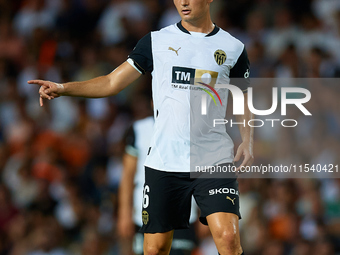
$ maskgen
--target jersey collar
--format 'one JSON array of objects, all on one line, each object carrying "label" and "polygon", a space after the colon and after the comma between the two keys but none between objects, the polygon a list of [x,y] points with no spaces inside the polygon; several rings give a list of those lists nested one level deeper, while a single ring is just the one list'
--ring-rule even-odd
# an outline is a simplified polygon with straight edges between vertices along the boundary
[{"label": "jersey collar", "polygon": [[[206,37],[212,36],[216,34],[218,33],[216,32],[218,32],[220,28],[219,28],[214,22],[215,26],[213,30],[213,31],[206,35]],[[185,33],[190,34],[190,32],[182,26],[181,21],[177,23],[177,26],[181,31]]]}]

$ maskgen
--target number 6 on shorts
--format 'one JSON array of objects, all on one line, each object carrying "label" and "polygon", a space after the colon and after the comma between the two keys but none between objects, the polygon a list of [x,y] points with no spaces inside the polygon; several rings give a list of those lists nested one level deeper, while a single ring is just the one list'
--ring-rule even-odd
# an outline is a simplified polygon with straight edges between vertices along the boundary
[{"label": "number 6 on shorts", "polygon": [[143,208],[147,208],[149,205],[149,195],[148,197],[147,192],[150,192],[150,189],[148,185],[145,185],[144,189],[143,190]]}]

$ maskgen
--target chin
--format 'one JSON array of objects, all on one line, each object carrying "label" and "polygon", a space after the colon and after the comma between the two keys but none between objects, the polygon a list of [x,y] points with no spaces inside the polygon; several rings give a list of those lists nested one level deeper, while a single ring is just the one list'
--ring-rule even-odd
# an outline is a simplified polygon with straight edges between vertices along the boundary
[{"label": "chin", "polygon": [[181,19],[186,22],[191,22],[193,19],[194,18],[187,16],[185,16]]}]

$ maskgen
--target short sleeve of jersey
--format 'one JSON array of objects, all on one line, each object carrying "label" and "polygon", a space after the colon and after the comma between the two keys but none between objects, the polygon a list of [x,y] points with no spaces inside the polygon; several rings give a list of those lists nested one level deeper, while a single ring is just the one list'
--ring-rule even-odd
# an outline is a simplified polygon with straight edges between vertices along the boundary
[{"label": "short sleeve of jersey", "polygon": [[133,50],[129,55],[128,58],[132,60],[135,67],[137,69],[144,75],[147,71],[152,72],[153,68],[152,50],[151,43],[151,33],[146,34],[143,38],[139,40],[137,44]]},{"label": "short sleeve of jersey", "polygon": [[247,88],[249,87],[250,81],[249,77],[250,71],[250,65],[247,53],[245,47],[244,48],[236,63],[230,71],[230,84],[238,86],[243,92],[247,92]]},{"label": "short sleeve of jersey", "polygon": [[138,155],[138,150],[136,147],[135,142],[136,144],[135,132],[133,126],[131,126],[126,132],[124,137],[126,148],[125,146],[125,151],[126,153],[135,157],[139,156]]}]

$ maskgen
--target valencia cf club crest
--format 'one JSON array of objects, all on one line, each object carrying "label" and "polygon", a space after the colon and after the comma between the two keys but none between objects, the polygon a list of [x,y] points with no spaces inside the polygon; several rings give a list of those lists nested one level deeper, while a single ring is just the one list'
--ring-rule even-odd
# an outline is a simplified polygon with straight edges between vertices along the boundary
[{"label": "valencia cf club crest", "polygon": [[142,220],[144,225],[146,225],[148,223],[149,219],[149,215],[147,211],[143,210],[142,213]]},{"label": "valencia cf club crest", "polygon": [[224,51],[219,49],[220,50],[216,50],[214,54],[214,56],[215,60],[218,65],[222,65],[226,60],[227,56],[225,52]]}]

